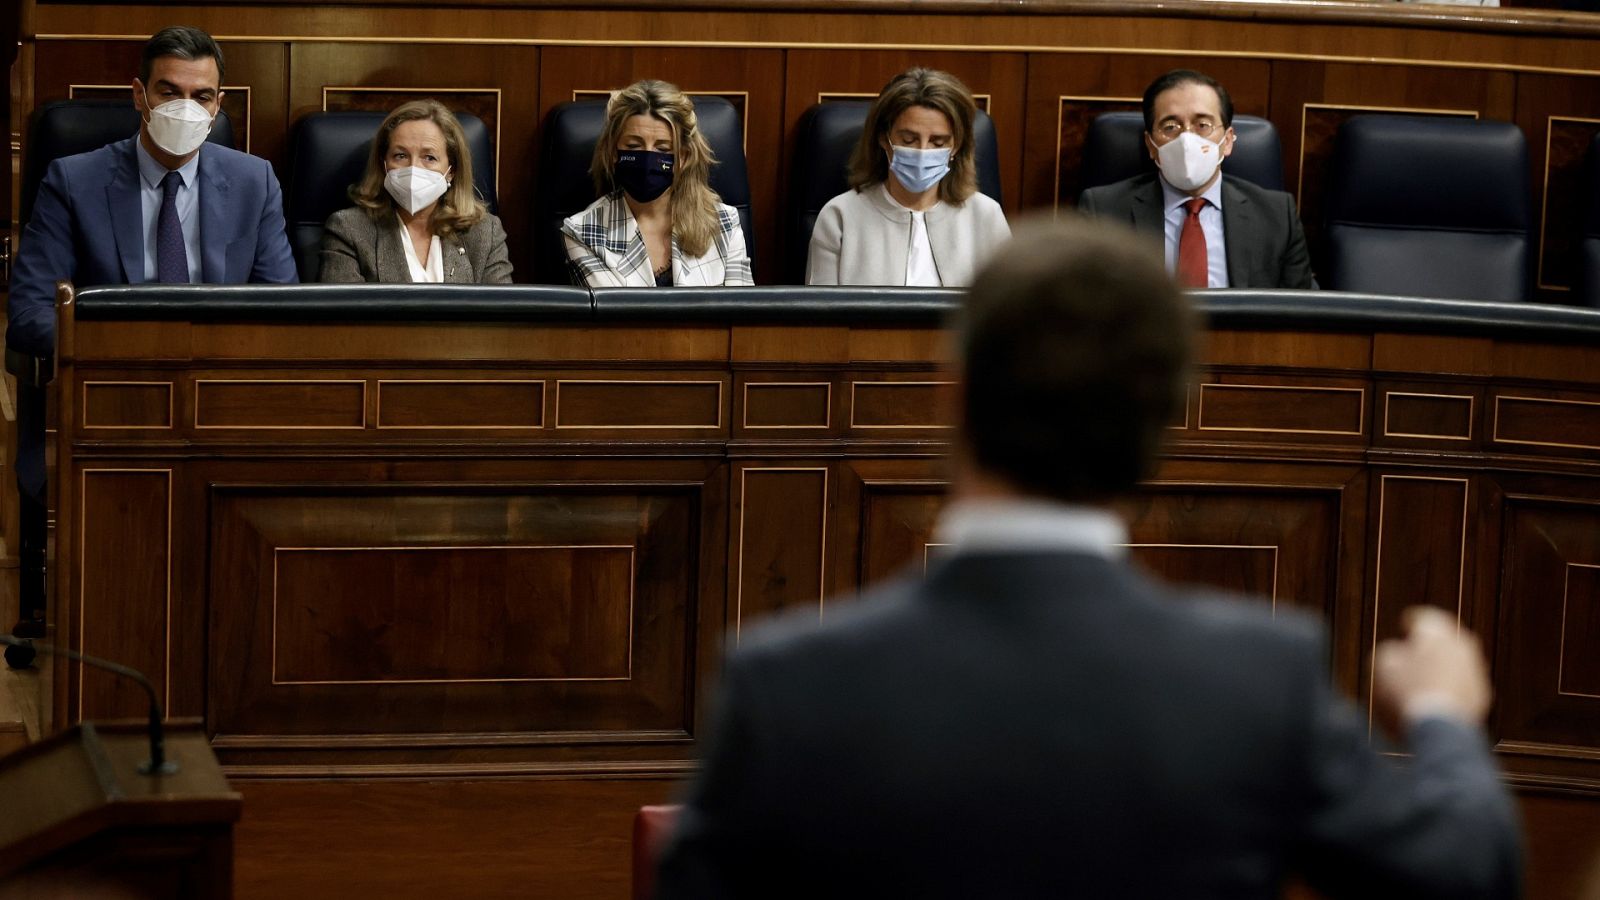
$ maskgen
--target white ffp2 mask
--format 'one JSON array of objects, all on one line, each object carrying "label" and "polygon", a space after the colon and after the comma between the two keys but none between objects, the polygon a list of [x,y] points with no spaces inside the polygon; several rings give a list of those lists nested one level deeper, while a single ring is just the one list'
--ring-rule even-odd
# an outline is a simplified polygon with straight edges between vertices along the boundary
[{"label": "white ffp2 mask", "polygon": [[414,215],[440,198],[449,189],[449,183],[444,173],[417,166],[412,166],[389,170],[385,177],[385,188],[397,205]]},{"label": "white ffp2 mask", "polygon": [[151,108],[147,127],[151,140],[163,150],[175,156],[185,156],[195,151],[206,141],[211,128],[213,117],[199,102],[189,99],[177,99]]},{"label": "white ffp2 mask", "polygon": [[1220,143],[1214,143],[1191,132],[1186,131],[1157,149],[1158,165],[1162,175],[1174,187],[1183,192],[1193,191],[1206,184],[1217,170],[1222,160],[1222,149]]}]

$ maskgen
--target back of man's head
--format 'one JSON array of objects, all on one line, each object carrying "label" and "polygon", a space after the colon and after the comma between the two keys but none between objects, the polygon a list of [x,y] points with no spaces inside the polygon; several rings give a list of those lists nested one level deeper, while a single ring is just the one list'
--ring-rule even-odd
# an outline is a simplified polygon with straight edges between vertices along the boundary
[{"label": "back of man's head", "polygon": [[963,372],[962,419],[964,450],[982,472],[1024,492],[1062,501],[1100,503],[1131,490],[1152,468],[1164,430],[1184,402],[1194,323],[1191,309],[1154,250],[1129,231],[1086,224],[1034,222],[1024,227],[975,279],[959,323]]}]

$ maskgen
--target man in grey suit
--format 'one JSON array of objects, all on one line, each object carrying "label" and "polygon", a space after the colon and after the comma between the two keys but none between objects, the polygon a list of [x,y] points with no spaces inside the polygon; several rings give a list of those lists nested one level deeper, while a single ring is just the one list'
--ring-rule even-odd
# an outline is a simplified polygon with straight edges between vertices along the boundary
[{"label": "man in grey suit", "polygon": [[1167,266],[1187,288],[1315,288],[1303,231],[1291,196],[1222,173],[1221,163],[1234,149],[1233,104],[1225,88],[1209,76],[1190,70],[1174,70],[1159,77],[1145,90],[1142,103],[1145,148],[1159,170],[1084,191],[1077,207],[1086,214],[1127,223],[1140,232],[1164,240]]},{"label": "man in grey suit", "polygon": [[746,633],[726,661],[712,736],[660,869],[660,897],[892,897],[1279,898],[1285,878],[1296,874],[1333,897],[1498,898],[1517,894],[1521,862],[1512,802],[1497,776],[1481,726],[1491,695],[1477,642],[1437,609],[1413,613],[1407,639],[1383,645],[1376,663],[1376,695],[1402,720],[1410,765],[1397,765],[1370,744],[1367,717],[1331,690],[1321,624],[1290,612],[1156,583],[1126,561],[1127,528],[1111,506],[1151,470],[1164,429],[1184,395],[1194,321],[1182,295],[1143,241],[1079,223],[1026,229],[975,279],[960,323],[961,415],[951,495],[934,540],[948,548],[923,578],[877,588],[857,602]]}]

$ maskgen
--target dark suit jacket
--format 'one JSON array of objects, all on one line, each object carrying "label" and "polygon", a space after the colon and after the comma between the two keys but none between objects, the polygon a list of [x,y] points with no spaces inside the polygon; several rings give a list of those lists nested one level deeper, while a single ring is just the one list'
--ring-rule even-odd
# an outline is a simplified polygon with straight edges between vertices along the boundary
[{"label": "dark suit jacket", "polygon": [[[1277,288],[1310,289],[1316,287],[1302,227],[1290,194],[1262,188],[1249,181],[1224,174],[1222,190],[1222,214],[1230,286],[1236,288]],[[1164,242],[1164,202],[1158,174],[1147,172],[1116,183],[1086,190],[1079,199],[1078,209],[1092,216],[1126,222],[1137,230]]]},{"label": "dark suit jacket", "polygon": [[[326,222],[320,250],[321,265],[319,279],[323,283],[411,283],[411,277],[394,215],[375,220],[363,208],[351,207],[333,214]],[[512,269],[508,256],[506,235],[500,220],[488,213],[464,233],[441,236],[444,283],[510,284]]]},{"label": "dark suit jacket", "polygon": [[[78,286],[144,283],[144,242],[135,136],[89,152],[54,160],[42,181],[32,215],[23,232],[12,276],[6,345],[34,356],[53,357],[55,338],[55,282],[65,279]],[[202,281],[215,284],[256,282],[291,283],[298,280],[286,235],[281,190],[270,164],[266,160],[213,144],[206,144],[199,153],[199,234]],[[19,423],[19,479],[32,494],[43,490],[43,423]]]},{"label": "dark suit jacket", "polygon": [[725,667],[716,726],[661,868],[659,897],[1172,898],[1277,898],[1284,873],[1297,870],[1335,897],[1478,898],[1515,896],[1521,864],[1512,808],[1479,730],[1437,718],[1411,728],[1409,768],[1385,760],[1369,745],[1367,719],[1330,691],[1320,627],[1289,612],[1167,590],[1119,563],[1084,554],[957,555],[936,567],[924,584],[896,584],[817,620],[746,633]]}]

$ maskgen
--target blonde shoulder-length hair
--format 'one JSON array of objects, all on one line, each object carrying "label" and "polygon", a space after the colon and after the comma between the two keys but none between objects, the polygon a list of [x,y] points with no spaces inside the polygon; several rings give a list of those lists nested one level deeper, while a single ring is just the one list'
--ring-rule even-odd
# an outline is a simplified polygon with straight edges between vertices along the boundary
[{"label": "blonde shoulder-length hair", "polygon": [[886,181],[889,175],[888,153],[884,147],[894,123],[903,112],[914,106],[922,106],[944,114],[950,122],[954,147],[949,171],[939,184],[939,198],[958,207],[977,190],[975,144],[971,136],[977,109],[971,93],[959,79],[943,71],[918,67],[895,76],[882,90],[871,107],[859,140],[852,154],[849,167],[849,184],[857,192]]},{"label": "blonde shoulder-length hair", "polygon": [[451,176],[451,185],[438,201],[431,218],[430,231],[441,236],[467,230],[487,214],[486,206],[475,196],[470,154],[464,133],[455,115],[438,100],[423,99],[405,103],[393,110],[380,125],[373,139],[365,173],[360,182],[351,188],[349,197],[375,220],[394,216],[396,207],[384,185],[386,173],[385,161],[394,129],[405,122],[424,120],[433,122],[443,133]]},{"label": "blonde shoulder-length hair", "polygon": [[615,180],[617,144],[628,118],[640,115],[651,116],[665,123],[673,133],[674,165],[672,192],[669,203],[673,233],[686,256],[698,257],[707,253],[721,227],[719,212],[720,197],[709,185],[709,173],[716,160],[700,129],[692,103],[674,84],[646,78],[612,94],[606,106],[605,124],[596,144],[590,171],[598,191],[607,194],[620,189]]}]

